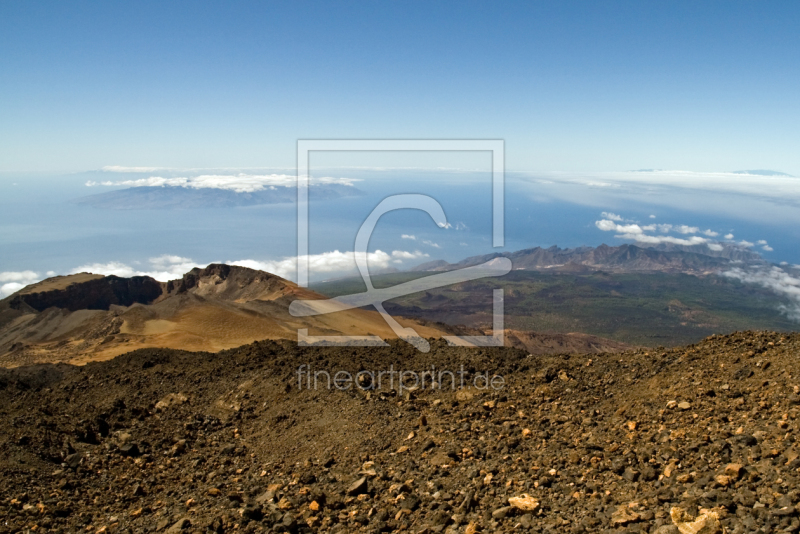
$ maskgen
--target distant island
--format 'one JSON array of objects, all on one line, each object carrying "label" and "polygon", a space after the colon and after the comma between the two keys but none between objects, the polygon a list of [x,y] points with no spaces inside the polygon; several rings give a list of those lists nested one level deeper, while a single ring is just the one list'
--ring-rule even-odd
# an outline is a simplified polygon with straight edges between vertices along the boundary
[{"label": "distant island", "polygon": [[[82,197],[72,201],[73,203],[98,208],[120,210],[229,208],[294,202],[297,197],[296,186],[274,186],[253,192],[238,192],[230,189],[208,188],[196,188],[177,186],[146,186],[144,187],[131,187]],[[309,191],[309,200],[328,200],[363,195],[362,191],[350,185],[331,183],[311,184]]]}]

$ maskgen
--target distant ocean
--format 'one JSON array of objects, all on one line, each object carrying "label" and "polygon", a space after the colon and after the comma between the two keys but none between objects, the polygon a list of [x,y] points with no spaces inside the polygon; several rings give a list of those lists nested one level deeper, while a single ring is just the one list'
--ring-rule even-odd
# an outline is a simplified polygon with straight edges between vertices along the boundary
[{"label": "distant ocean", "polygon": [[[198,263],[252,259],[261,261],[275,260],[296,255],[296,208],[293,203],[231,208],[171,210],[113,210],[77,205],[69,201],[101,190],[85,187],[86,175],[75,174],[60,176],[3,175],[0,179],[0,272],[29,270],[65,274],[85,264],[120,262],[136,267],[151,258],[167,254],[189,258]],[[310,207],[310,253],[352,250],[357,230],[370,211],[387,195],[401,193],[421,193],[431,195],[441,203],[453,228],[439,229],[425,213],[406,210],[385,215],[373,234],[369,249],[419,251],[428,257],[397,265],[400,269],[434,259],[457,261],[471,255],[541,246],[618,245],[625,242],[594,226],[602,211],[600,206],[547,200],[538,195],[535,186],[509,178],[506,183],[505,200],[506,243],[503,249],[491,248],[491,188],[488,174],[438,176],[396,172],[392,179],[362,173],[356,186],[367,195],[312,203]],[[773,224],[760,224],[659,208],[656,222],[693,225],[723,232],[734,230],[738,239],[767,240],[774,251],[762,253],[770,261],[800,263],[796,229]],[[648,224],[655,207],[642,205],[625,208],[622,216]]]}]

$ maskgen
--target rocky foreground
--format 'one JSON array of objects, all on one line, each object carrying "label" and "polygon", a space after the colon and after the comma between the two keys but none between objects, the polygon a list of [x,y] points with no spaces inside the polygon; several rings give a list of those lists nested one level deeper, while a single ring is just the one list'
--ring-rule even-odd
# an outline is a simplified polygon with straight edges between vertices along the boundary
[{"label": "rocky foreground", "polygon": [[[0,371],[0,532],[459,532],[631,532],[686,533],[797,532],[800,528],[800,447],[798,441],[800,334],[738,333],[682,348],[580,356],[531,356],[517,349],[457,349],[435,340],[428,355],[398,341],[385,348],[299,348],[288,342],[262,342],[215,354],[146,349],[82,367],[42,366]],[[465,386],[474,384],[477,373],[503,376],[503,389],[452,388],[408,390],[382,381],[380,390],[308,388],[308,373],[299,385],[297,369],[302,364],[315,371],[408,370],[464,370]],[[370,378],[362,373],[360,386],[369,387]]]}]

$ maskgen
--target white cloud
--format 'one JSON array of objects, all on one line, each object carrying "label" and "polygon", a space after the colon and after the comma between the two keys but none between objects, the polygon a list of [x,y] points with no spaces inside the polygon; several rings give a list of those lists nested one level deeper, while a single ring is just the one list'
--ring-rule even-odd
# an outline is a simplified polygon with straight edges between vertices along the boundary
[{"label": "white cloud", "polygon": [[739,246],[740,245],[744,247],[752,247],[756,244],[745,240],[743,240],[739,242]]},{"label": "white cloud", "polygon": [[453,226],[449,223],[445,222],[446,223],[437,223],[440,228],[449,229],[453,228],[451,227]]},{"label": "white cloud", "polygon": [[412,252],[396,250],[392,252],[392,257],[400,260],[413,259],[417,259],[430,256],[426,253],[422,253],[421,251],[416,251]]},{"label": "white cloud", "polygon": [[762,248],[762,250],[769,252],[773,251],[774,249],[768,245],[763,245]]},{"label": "white cloud", "polygon": [[744,195],[749,197],[770,198],[782,201],[787,199],[800,200],[800,190],[797,178],[789,176],[758,176],[728,172],[703,172],[672,170],[659,170],[655,171],[633,171],[585,172],[578,173],[564,172],[537,173],[529,177],[541,182],[543,180],[560,184],[574,184],[610,188],[639,189],[652,191],[662,187],[682,189],[689,191],[708,191],[723,193]]},{"label": "white cloud", "polygon": [[716,237],[720,234],[717,232],[713,231],[709,229],[708,229],[704,231],[703,230],[703,234],[710,237]]},{"label": "white cloud", "polygon": [[436,248],[441,248],[440,245],[432,241],[428,240],[422,240],[423,244]]},{"label": "white cloud", "polygon": [[700,228],[696,227],[692,227],[685,225],[681,225],[674,227],[674,230],[682,234],[693,234],[698,232]]},{"label": "white cloud", "polygon": [[717,243],[707,243],[708,248],[713,251],[722,251],[724,248],[721,244]]},{"label": "white cloud", "polygon": [[652,214],[649,217],[649,218],[654,219],[656,218],[656,215]]},{"label": "white cloud", "polygon": [[[333,273],[346,273],[356,269],[355,252],[342,252],[337,250],[308,256],[309,270],[310,274]],[[225,262],[231,265],[236,265],[269,272],[288,279],[295,279],[297,270],[297,257],[287,257],[280,260],[261,261],[249,259]],[[407,259],[416,259],[429,256],[418,251],[410,252],[397,250],[389,254],[380,250],[373,252],[367,253],[365,259],[370,268],[385,269],[393,263],[400,263]]]},{"label": "white cloud", "polygon": [[604,219],[612,220],[613,221],[622,222],[623,218],[619,215],[611,212],[602,212],[601,215]]},{"label": "white cloud", "polygon": [[[163,255],[148,259],[149,268],[138,268],[120,261],[101,262],[85,264],[70,270],[69,275],[83,272],[123,277],[148,276],[162,282],[178,279],[194,268],[205,268],[209,263],[198,263],[189,258],[173,255]],[[308,256],[309,268],[310,273],[346,273],[356,270],[355,253],[335,251]],[[261,261],[249,259],[223,262],[217,261],[211,263],[225,263],[265,271],[289,279],[294,279],[297,271],[297,257],[287,257],[282,259]],[[391,254],[378,250],[366,254],[367,264],[372,268],[384,269],[395,263],[430,257],[426,252],[395,250]],[[0,298],[4,298],[30,284],[40,281],[41,277],[35,271],[0,272]],[[48,277],[57,275],[54,271],[48,271]]]},{"label": "white cloud", "polygon": [[616,229],[618,225],[613,221],[606,219],[594,222],[597,228],[603,231],[611,231]]},{"label": "white cloud", "polygon": [[179,256],[173,255],[166,255],[166,254],[158,257],[150,258],[149,262],[154,265],[161,266],[171,265],[185,263],[191,263],[191,259]]},{"label": "white cloud", "polygon": [[38,275],[35,271],[25,270],[27,271],[11,272],[0,272],[0,282],[26,282],[30,283],[29,281],[34,279],[38,280]]},{"label": "white cloud", "polygon": [[174,255],[164,255],[148,259],[150,269],[137,269],[125,263],[117,261],[102,263],[94,263],[82,265],[70,271],[71,274],[82,272],[89,272],[108,276],[112,275],[121,277],[148,276],[162,282],[181,278],[186,273],[196,267],[204,267],[208,264],[202,264],[195,262],[190,259]]},{"label": "white cloud", "polygon": [[[621,225],[607,219],[595,221],[596,227],[603,231],[614,231],[619,233],[615,237],[623,239],[633,240],[640,243],[653,244],[668,243],[691,246],[708,243],[708,239],[698,236],[693,236],[688,239],[665,235],[650,235],[645,233],[645,231],[653,231],[656,227],[653,225],[642,227],[636,224]],[[670,225],[658,225],[664,231],[661,227]]]},{"label": "white cloud", "polygon": [[416,236],[414,235],[406,234],[402,234],[401,237],[401,239],[414,240],[416,240]]},{"label": "white cloud", "polygon": [[759,245],[767,245],[768,243],[767,241],[762,239],[763,240],[758,240],[757,243]]},{"label": "white cloud", "polygon": [[[70,274],[85,272],[96,274],[120,276],[121,277],[129,277],[137,275],[137,271],[130,266],[121,262],[113,261],[105,263],[95,263],[82,265],[72,270]],[[145,275],[145,273],[141,273],[141,275]]]},{"label": "white cloud", "polygon": [[734,239],[734,235],[735,234],[729,233],[724,236],[725,239],[730,240]]},{"label": "white cloud", "polygon": [[[228,190],[240,193],[250,193],[277,187],[295,187],[297,182],[296,176],[284,174],[254,175],[241,173],[234,175],[224,175],[212,174],[189,177],[173,177],[169,178],[154,176],[139,179],[101,182],[87,181],[85,185],[89,187],[99,186],[156,187],[180,187],[198,189],[215,189]],[[358,180],[347,178],[320,177],[311,179],[311,184],[337,184],[351,186]]]},{"label": "white cloud", "polygon": [[4,298],[20,290],[28,285],[35,283],[41,280],[41,277],[34,271],[27,270],[25,271],[20,271],[0,272],[0,298]]},{"label": "white cloud", "polygon": [[778,308],[791,319],[800,322],[800,279],[792,276],[778,267],[773,266],[769,268],[750,271],[745,270],[741,268],[735,268],[722,274],[726,276],[737,279],[745,283],[755,284],[769,289],[779,295],[786,297],[792,302],[789,306],[781,304]]}]

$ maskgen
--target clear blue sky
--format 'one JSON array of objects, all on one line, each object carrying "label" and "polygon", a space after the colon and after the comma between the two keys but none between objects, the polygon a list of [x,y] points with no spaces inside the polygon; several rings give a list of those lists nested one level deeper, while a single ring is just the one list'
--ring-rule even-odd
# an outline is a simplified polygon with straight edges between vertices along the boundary
[{"label": "clear blue sky", "polygon": [[109,165],[193,167],[293,166],[297,138],[505,138],[508,168],[544,170],[620,170],[638,168],[725,170],[771,168],[800,176],[800,2],[140,2],[0,2],[0,171],[78,171]]}]

